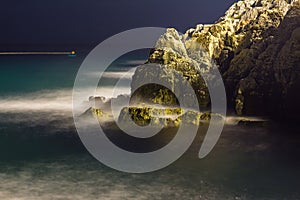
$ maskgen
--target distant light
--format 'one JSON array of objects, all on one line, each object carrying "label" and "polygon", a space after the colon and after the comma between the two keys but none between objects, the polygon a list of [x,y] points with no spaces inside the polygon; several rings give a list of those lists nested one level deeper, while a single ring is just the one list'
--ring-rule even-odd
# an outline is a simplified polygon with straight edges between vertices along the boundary
[{"label": "distant light", "polygon": [[57,52],[52,51],[48,52],[32,52],[28,51],[22,52],[13,51],[12,53],[12,51],[2,52],[0,50],[0,56],[3,55],[66,55],[70,57],[75,57],[77,56],[76,51],[72,50],[74,51],[70,51],[66,52],[65,51],[59,52],[55,51]]},{"label": "distant light", "polygon": [[0,55],[67,55],[76,56],[76,52],[75,51],[63,52],[64,51],[60,52],[49,51],[45,52],[29,52],[31,51],[19,52],[15,51],[11,52],[7,51],[8,52],[0,52]]}]

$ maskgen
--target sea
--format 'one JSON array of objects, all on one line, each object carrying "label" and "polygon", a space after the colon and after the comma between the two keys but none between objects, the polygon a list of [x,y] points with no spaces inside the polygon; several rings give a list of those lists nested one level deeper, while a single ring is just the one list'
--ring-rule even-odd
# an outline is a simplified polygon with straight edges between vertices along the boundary
[{"label": "sea", "polygon": [[[198,152],[202,142],[197,139],[183,156],[167,167],[157,171],[141,174],[128,173],[117,171],[106,166],[93,157],[85,148],[78,135],[74,123],[72,112],[72,92],[74,82],[77,72],[89,51],[77,51],[77,56],[57,55],[20,55],[0,56],[0,200],[48,200],[53,199],[68,200],[117,200],[130,199],[139,200],[158,199],[198,200],[205,199],[209,200],[270,199],[300,199],[300,138],[298,125],[270,121],[266,124],[238,124],[239,118],[233,114],[229,112],[221,137],[212,152],[206,158],[198,159]],[[101,96],[109,98],[110,91],[113,87],[112,83],[126,72],[145,62],[148,55],[147,51],[126,54],[119,58],[112,64],[107,72]],[[130,94],[130,88],[124,88],[120,94]],[[88,100],[89,96],[83,96],[83,101]],[[199,131],[199,134],[206,134]]]}]

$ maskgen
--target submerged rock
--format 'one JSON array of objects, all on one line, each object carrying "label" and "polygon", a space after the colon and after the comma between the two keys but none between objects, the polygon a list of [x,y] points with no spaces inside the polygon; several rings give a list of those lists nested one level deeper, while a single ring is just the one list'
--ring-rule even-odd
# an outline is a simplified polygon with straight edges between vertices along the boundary
[{"label": "submerged rock", "polygon": [[257,128],[255,127],[264,127],[269,125],[270,123],[269,121],[265,121],[261,120],[263,121],[248,120],[240,120],[238,123],[239,126],[244,126]]}]

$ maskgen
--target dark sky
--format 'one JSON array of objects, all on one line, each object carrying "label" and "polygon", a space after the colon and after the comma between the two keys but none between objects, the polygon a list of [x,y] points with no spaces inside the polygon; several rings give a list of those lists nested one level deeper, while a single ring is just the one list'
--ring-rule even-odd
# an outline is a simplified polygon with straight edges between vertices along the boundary
[{"label": "dark sky", "polygon": [[8,0],[1,1],[0,14],[0,45],[45,44],[53,45],[62,44],[95,44],[118,32],[133,28],[149,26],[174,27],[183,32],[188,28],[194,26],[199,23],[211,23],[217,20],[235,0],[153,0],[149,1],[143,0],[47,0]]}]

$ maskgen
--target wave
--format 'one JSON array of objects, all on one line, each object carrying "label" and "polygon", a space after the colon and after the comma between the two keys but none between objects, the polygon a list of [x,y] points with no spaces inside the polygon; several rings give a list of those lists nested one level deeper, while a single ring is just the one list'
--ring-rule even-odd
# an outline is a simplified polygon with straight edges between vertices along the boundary
[{"label": "wave", "polygon": [[257,117],[241,116],[234,116],[230,115],[232,116],[226,116],[225,124],[230,125],[238,125],[240,121],[258,122],[265,122],[270,120],[263,117]]}]

